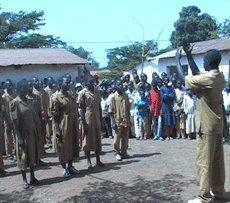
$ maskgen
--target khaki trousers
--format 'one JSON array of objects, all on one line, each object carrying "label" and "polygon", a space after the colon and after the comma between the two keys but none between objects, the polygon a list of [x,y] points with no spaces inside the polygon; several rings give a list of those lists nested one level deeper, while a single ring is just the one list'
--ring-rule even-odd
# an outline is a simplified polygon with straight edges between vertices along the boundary
[{"label": "khaki trousers", "polygon": [[53,129],[52,122],[52,117],[48,117],[48,122],[46,124],[46,143],[48,144],[52,144]]},{"label": "khaki trousers", "polygon": [[3,127],[4,127],[1,121],[0,122],[0,170],[4,170],[3,157],[3,149],[4,143],[3,142],[4,136],[4,132]]},{"label": "khaki trousers", "polygon": [[[115,131],[114,143],[114,147],[116,154],[120,154],[121,153],[122,155],[126,154],[126,152],[128,148],[129,131],[129,127],[119,126]],[[121,142],[121,146],[120,148],[120,144]]]},{"label": "khaki trousers", "polygon": [[5,122],[5,133],[4,131],[5,137],[5,141],[6,153],[8,157],[13,155],[13,151],[14,141],[15,137],[12,136],[14,136],[12,132],[12,124],[9,120],[8,122]]},{"label": "khaki trousers", "polygon": [[209,190],[213,190],[212,191],[216,197],[222,197],[226,196],[224,187],[225,179],[225,167],[224,162],[223,139],[223,134],[215,135],[198,134],[197,137],[197,166],[200,183],[200,192],[199,197],[202,201],[203,202],[208,203],[212,202],[212,197]]}]

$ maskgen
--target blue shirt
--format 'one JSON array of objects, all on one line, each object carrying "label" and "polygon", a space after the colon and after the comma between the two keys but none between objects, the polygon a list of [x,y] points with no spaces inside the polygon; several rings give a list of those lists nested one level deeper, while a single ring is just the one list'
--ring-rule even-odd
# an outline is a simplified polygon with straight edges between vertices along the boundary
[{"label": "blue shirt", "polygon": [[137,100],[136,104],[138,111],[138,115],[139,119],[144,119],[144,120],[148,118],[149,116],[149,102],[148,98],[144,98],[146,99],[141,99]]}]

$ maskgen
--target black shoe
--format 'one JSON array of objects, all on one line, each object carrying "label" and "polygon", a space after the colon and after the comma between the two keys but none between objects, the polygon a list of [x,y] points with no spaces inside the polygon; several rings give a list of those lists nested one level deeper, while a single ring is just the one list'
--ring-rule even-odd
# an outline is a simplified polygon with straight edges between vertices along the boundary
[{"label": "black shoe", "polygon": [[35,185],[39,184],[39,181],[35,178],[31,178],[30,183],[30,185]]},{"label": "black shoe", "polygon": [[23,187],[25,188],[23,189],[28,189],[30,186],[27,181],[24,181]]}]

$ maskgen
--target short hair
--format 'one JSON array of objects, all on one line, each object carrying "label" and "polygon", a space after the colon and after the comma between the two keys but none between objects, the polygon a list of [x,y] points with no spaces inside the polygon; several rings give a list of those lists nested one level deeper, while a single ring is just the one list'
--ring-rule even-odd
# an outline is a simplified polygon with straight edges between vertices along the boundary
[{"label": "short hair", "polygon": [[28,86],[28,82],[27,79],[23,78],[25,79],[20,80],[17,84],[17,91],[20,91],[22,87],[27,86]]},{"label": "short hair", "polygon": [[206,52],[204,58],[206,58],[211,66],[214,67],[218,67],[220,63],[221,59],[221,55],[220,51],[219,51],[215,49],[212,49]]}]

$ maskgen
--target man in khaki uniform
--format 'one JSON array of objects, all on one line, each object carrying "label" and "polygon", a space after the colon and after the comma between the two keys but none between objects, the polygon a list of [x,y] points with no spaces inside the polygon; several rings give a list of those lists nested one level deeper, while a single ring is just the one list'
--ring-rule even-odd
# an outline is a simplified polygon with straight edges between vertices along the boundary
[{"label": "man in khaki uniform", "polygon": [[[77,106],[76,101],[73,96],[68,93],[70,82],[69,78],[63,77],[61,89],[56,95],[53,100],[51,107],[51,112],[54,117],[55,126],[56,130],[57,144],[57,149],[60,163],[63,168],[63,176],[68,177],[73,174],[80,172],[72,165],[73,159],[79,156],[78,131],[78,126],[76,110]],[[66,163],[69,166],[66,169]]]},{"label": "man in khaki uniform", "polygon": [[193,76],[188,76],[186,79],[186,87],[189,89],[196,90],[197,96],[197,107],[196,111],[197,125],[196,129],[197,133],[197,166],[200,183],[200,191],[199,198],[193,200],[189,200],[188,203],[208,203],[213,202],[213,198],[210,192],[211,191],[216,199],[227,199],[226,193],[224,188],[225,178],[224,153],[223,150],[223,108],[222,91],[225,86],[224,76],[220,73],[218,67],[221,60],[221,53],[217,50],[209,50],[204,57],[204,67],[207,72],[198,75],[199,70],[194,61],[191,54],[192,49],[187,46],[183,46],[185,52],[186,52],[189,63],[193,73]]},{"label": "man in khaki uniform", "polygon": [[44,155],[45,153],[45,148],[44,148],[46,141],[46,125],[48,121],[48,114],[47,110],[48,102],[48,95],[39,85],[39,81],[37,77],[35,77],[32,79],[33,89],[33,94],[37,95],[39,96],[41,100],[42,118],[42,127],[41,132],[42,132],[41,136],[41,140],[39,148],[37,149],[41,151],[42,152],[38,152],[39,154]]},{"label": "man in khaki uniform", "polygon": [[52,77],[50,76],[46,79],[48,79],[48,84],[46,88],[44,89],[48,96],[47,107],[47,111],[48,117],[46,127],[46,136],[47,144],[52,144],[52,134],[53,136],[52,127],[52,117],[50,109],[51,104],[50,106],[50,102],[52,94],[56,91],[53,89],[53,85],[54,81]]},{"label": "man in khaki uniform", "polygon": [[[127,94],[123,92],[123,88],[122,81],[117,79],[116,84],[116,91],[111,99],[109,108],[109,112],[111,115],[112,128],[115,130],[114,147],[114,148],[116,152],[116,160],[121,162],[122,158],[126,158],[130,155],[127,154],[128,144],[129,133],[130,121],[130,104],[129,99]],[[121,142],[121,148],[120,145],[120,140]]]},{"label": "man in khaki uniform", "polygon": [[13,154],[14,154],[13,151],[14,146],[15,134],[13,128],[13,124],[10,118],[9,107],[9,103],[17,96],[15,95],[14,94],[12,81],[9,79],[7,79],[5,85],[6,83],[6,88],[4,93],[2,96],[3,111],[3,115],[5,127],[4,133],[5,137],[5,139],[6,153],[10,163],[14,163],[15,162]]},{"label": "man in khaki uniform", "polygon": [[9,174],[5,171],[4,170],[3,155],[3,148],[4,144],[3,142],[4,136],[3,121],[2,123],[3,119],[2,104],[2,92],[0,88],[0,177],[2,177],[6,175],[7,175]]},{"label": "man in khaki uniform", "polygon": [[90,76],[87,80],[87,87],[80,91],[78,95],[78,98],[77,102],[79,105],[79,113],[82,118],[83,132],[82,145],[82,149],[85,153],[87,160],[88,169],[90,170],[92,169],[92,165],[90,152],[94,150],[96,157],[96,167],[101,167],[105,165],[100,161],[100,154],[102,146],[101,143],[101,121],[102,117],[101,112],[101,96],[99,90],[96,89],[94,85],[95,83],[94,77]]},{"label": "man in khaki uniform", "polygon": [[[16,135],[16,142],[17,162],[18,168],[21,170],[23,179],[23,185],[25,189],[29,188],[31,184],[38,184],[38,180],[34,177],[34,170],[36,162],[36,156],[37,152],[36,148],[36,127],[34,117],[34,113],[33,108],[28,100],[26,96],[28,92],[28,80],[24,79],[17,83],[17,89],[18,95],[15,99],[10,102],[9,107],[10,115],[12,120],[14,124]],[[30,185],[28,184],[26,176],[26,170],[29,165],[30,169],[30,174],[31,178],[30,181]]]}]

